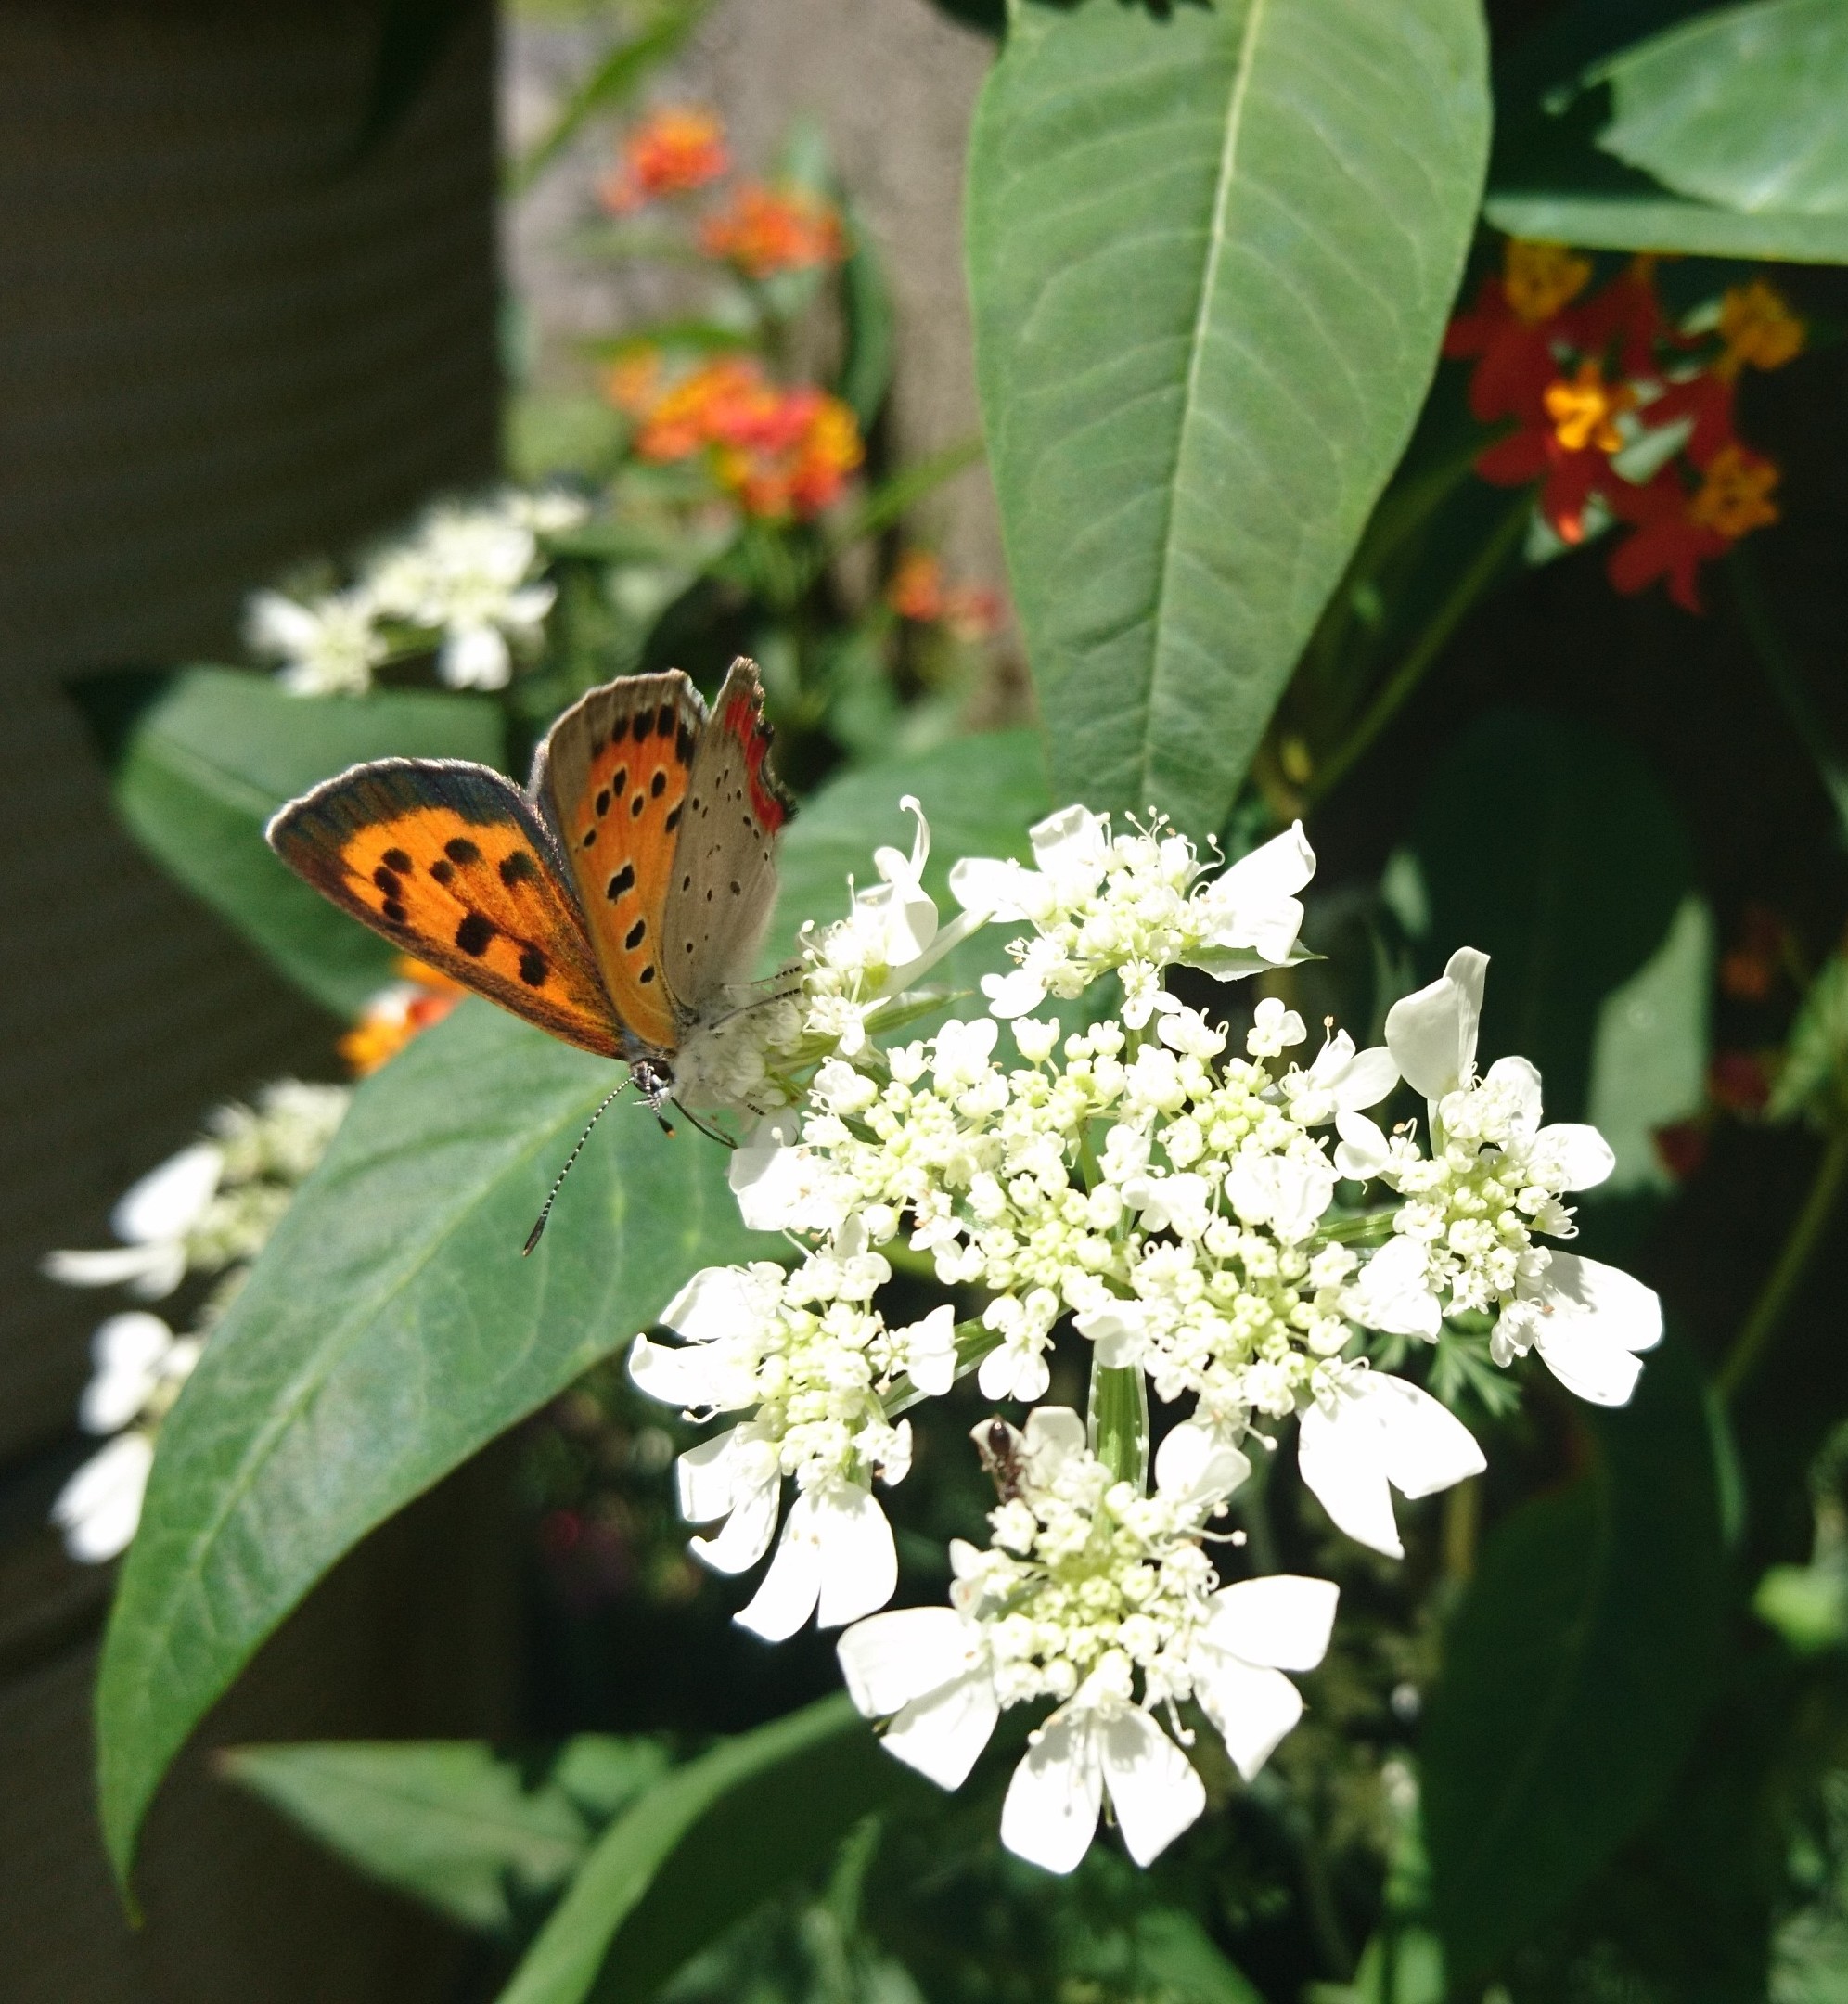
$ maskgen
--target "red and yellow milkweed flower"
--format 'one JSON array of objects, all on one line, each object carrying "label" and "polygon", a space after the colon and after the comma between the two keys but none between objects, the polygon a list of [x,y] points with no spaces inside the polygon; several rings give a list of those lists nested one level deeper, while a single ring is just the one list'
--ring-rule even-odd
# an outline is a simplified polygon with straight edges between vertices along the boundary
[{"label": "red and yellow milkweed flower", "polygon": [[651,113],[625,137],[618,165],[598,184],[598,199],[610,212],[626,215],[661,198],[693,192],[725,174],[732,165],[722,122],[715,112],[699,107],[664,107]]}]

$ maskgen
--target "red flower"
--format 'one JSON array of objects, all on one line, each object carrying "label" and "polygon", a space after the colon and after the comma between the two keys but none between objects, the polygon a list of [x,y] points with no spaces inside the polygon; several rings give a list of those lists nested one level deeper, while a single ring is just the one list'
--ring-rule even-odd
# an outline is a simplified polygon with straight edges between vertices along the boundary
[{"label": "red flower", "polygon": [[1703,1166],[1709,1152],[1709,1137],[1705,1127],[1700,1121],[1689,1120],[1655,1129],[1652,1136],[1656,1155],[1668,1173],[1677,1181],[1685,1181]]},{"label": "red flower", "polygon": [[1611,584],[1622,593],[1636,594],[1662,577],[1667,579],[1670,597],[1690,613],[1701,611],[1696,577],[1700,564],[1725,554],[1745,533],[1778,520],[1778,509],[1769,497],[1780,476],[1775,463],[1733,443],[1715,452],[1700,489],[1690,494],[1672,465],[1645,485],[1613,490],[1611,497],[1620,516],[1636,525],[1635,532],[1612,553],[1608,569]]},{"label": "red flower", "polygon": [[1734,1113],[1750,1114],[1762,1111],[1769,1098],[1770,1082],[1764,1060],[1754,1053],[1739,1050],[1725,1050],[1715,1053],[1709,1068],[1708,1085],[1710,1096],[1717,1105]]},{"label": "red flower", "polygon": [[700,231],[700,248],[708,256],[730,262],[753,279],[839,262],[846,255],[845,238],[839,214],[827,201],[800,188],[775,189],[752,183],[739,188],[729,208],[708,217]]},{"label": "red flower", "polygon": [[1515,486],[1540,480],[1539,507],[1547,521],[1567,544],[1584,540],[1585,509],[1593,495],[1616,484],[1609,470],[1609,457],[1625,443],[1616,418],[1635,406],[1636,392],[1628,383],[1607,383],[1597,362],[1584,361],[1572,379],[1556,375],[1541,393],[1538,418],[1483,451],[1474,463],[1481,477],[1495,485]]},{"label": "red flower", "polygon": [[1560,245],[1508,240],[1502,275],[1483,280],[1473,310],[1451,321],[1442,350],[1448,358],[1477,358],[1469,392],[1469,409],[1482,422],[1537,417],[1546,384],[1558,375],[1553,344],[1562,330],[1562,312],[1591,279],[1590,261]]}]

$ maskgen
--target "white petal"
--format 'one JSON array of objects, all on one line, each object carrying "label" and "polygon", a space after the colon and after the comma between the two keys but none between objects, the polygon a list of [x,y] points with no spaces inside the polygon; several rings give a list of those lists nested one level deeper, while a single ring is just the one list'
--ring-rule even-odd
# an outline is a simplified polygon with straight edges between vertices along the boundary
[{"label": "white petal", "polygon": [[742,1222],[751,1230],[776,1231],[798,1225],[799,1200],[805,1180],[803,1150],[771,1139],[764,1143],[751,1142],[734,1150],[727,1171],[729,1186],[737,1199]]},{"label": "white petal", "polygon": [[1481,1446],[1466,1426],[1435,1397],[1405,1381],[1380,1373],[1368,1373],[1361,1383],[1361,1394],[1382,1421],[1385,1470],[1391,1484],[1410,1499],[1430,1496],[1484,1471],[1486,1464]]},{"label": "white petal", "polygon": [[1277,1574],[1250,1579],[1220,1589],[1213,1595],[1206,1639],[1213,1647],[1235,1656],[1246,1664],[1272,1669],[1309,1670],[1320,1664],[1327,1651],[1340,1593],[1333,1582],[1302,1575]]},{"label": "white petal", "polygon": [[198,1224],[216,1192],[223,1167],[223,1152],[212,1143],[198,1143],[182,1150],[133,1186],[116,1204],[109,1221],[118,1237],[135,1244],[179,1239]]},{"label": "white petal", "polygon": [[687,1522],[697,1523],[712,1522],[728,1514],[733,1508],[737,1485],[738,1468],[736,1454],[738,1429],[735,1425],[723,1431],[682,1454],[676,1462],[676,1480],[680,1515]]},{"label": "white petal", "polygon": [[1084,1420],[1072,1408],[1059,1407],[1037,1407],[1029,1415],[1024,1431],[1024,1453],[1035,1483],[1043,1486],[1049,1484],[1064,1463],[1084,1453],[1088,1443]]},{"label": "white petal", "polygon": [[1029,1403],[1044,1394],[1050,1382],[1049,1369],[1043,1355],[1027,1346],[1009,1342],[987,1355],[982,1361],[978,1373],[978,1386],[983,1397],[994,1401],[1011,1400]]},{"label": "white petal", "polygon": [[710,1266],[698,1271],[661,1313],[660,1323],[692,1342],[708,1342],[749,1326],[755,1319],[744,1276],[733,1266]]},{"label": "white petal", "polygon": [[146,1313],[128,1313],[109,1318],[92,1336],[92,1353],[98,1368],[82,1396],[79,1410],[80,1425],[92,1433],[114,1433],[128,1425],[142,1410],[160,1376],[160,1366],[173,1349],[173,1332],[161,1318]]},{"label": "white petal", "polygon": [[1336,1104],[1341,1111],[1353,1113],[1374,1105],[1390,1095],[1399,1081],[1399,1073],[1389,1047],[1380,1045],[1359,1052],[1347,1067],[1335,1086]]},{"label": "white petal", "polygon": [[168,1245],[120,1247],[95,1251],[58,1251],[45,1255],[40,1269],[49,1278],[72,1286],[111,1286],[128,1282],[139,1282],[135,1291],[145,1298],[155,1299],[172,1291],[184,1276],[184,1252]]},{"label": "white petal", "polygon": [[1096,1345],[1095,1366],[1103,1368],[1127,1368],[1141,1363],[1146,1330],[1146,1312],[1139,1303],[1113,1302],[1109,1307],[1082,1313],[1073,1317],[1075,1330]]},{"label": "white petal", "polygon": [[94,1564],[118,1556],[131,1542],[137,1528],[153,1456],[153,1444],[146,1432],[125,1432],[109,1443],[74,1473],[54,1501],[50,1518],[62,1531],[67,1549],[74,1559]]},{"label": "white petal", "polygon": [[1102,1774],[1091,1713],[1067,1710],[1051,1717],[1015,1770],[1003,1805],[1000,1838],[1007,1849],[1049,1871],[1063,1875],[1074,1869],[1090,1845],[1101,1809]]},{"label": "white petal", "polygon": [[786,1640],[802,1627],[815,1608],[822,1583],[822,1564],[814,1492],[799,1496],[789,1510],[773,1561],[751,1603],[733,1616],[734,1622],[773,1643]]},{"label": "white petal", "polygon": [[1488,957],[1468,947],[1453,954],[1444,977],[1393,1004],[1384,1027],[1389,1049],[1406,1083],[1429,1100],[1439,1099],[1460,1084],[1473,1064]]},{"label": "white petal", "polygon": [[1375,1253],[1341,1299],[1344,1311],[1369,1328],[1394,1334],[1416,1335],[1431,1341],[1438,1334],[1443,1320],[1439,1304],[1426,1277],[1426,1257],[1422,1245],[1404,1235],[1395,1237]]},{"label": "white petal", "polygon": [[1146,1866],[1203,1813],[1206,1792],[1190,1762],[1146,1713],[1133,1707],[1103,1714],[1097,1726],[1104,1779],[1127,1850],[1138,1865]]},{"label": "white petal", "polygon": [[1186,1422],[1173,1429],[1163,1439],[1155,1456],[1157,1488],[1165,1494],[1200,1502],[1228,1497],[1250,1476],[1251,1464],[1247,1457],[1219,1430],[1194,1422]]},{"label": "white petal", "polygon": [[1043,871],[1074,868],[1102,862],[1106,842],[1102,820],[1082,805],[1073,805],[1055,812],[1032,828],[1030,837],[1036,863]]},{"label": "white petal", "polygon": [[956,1380],[955,1309],[945,1303],[919,1321],[892,1332],[892,1342],[905,1357],[906,1373],[917,1390],[933,1397],[948,1394]]},{"label": "white petal", "polygon": [[1046,997],[1044,982],[1029,967],[1021,967],[1006,975],[983,975],[981,984],[994,1016],[1005,1020],[1032,1013]]},{"label": "white petal", "polygon": [[1654,1347],[1662,1338],[1661,1301],[1654,1291],[1622,1270],[1575,1254],[1553,1252],[1543,1282],[1544,1300],[1556,1316],[1563,1310],[1593,1319],[1602,1334],[1627,1351],[1637,1352]]},{"label": "white petal", "polygon": [[1014,899],[1019,879],[1025,874],[1018,863],[987,858],[970,857],[959,859],[949,873],[949,889],[960,906],[967,912],[987,918],[1013,919],[1023,916]]},{"label": "white petal", "polygon": [[868,1489],[842,1482],[811,1493],[815,1501],[822,1569],[816,1625],[824,1628],[841,1626],[884,1607],[897,1586],[897,1564],[894,1539],[886,1515]]},{"label": "white petal", "polygon": [[1377,1420],[1358,1396],[1340,1394],[1331,1411],[1313,1403],[1301,1417],[1298,1453],[1299,1473],[1338,1528],[1357,1541],[1393,1558],[1403,1557],[1388,1483],[1383,1432]]},{"label": "white petal", "polygon": [[1614,1151],[1597,1128],[1588,1124],[1560,1123],[1542,1128],[1534,1137],[1530,1156],[1543,1158],[1554,1174],[1550,1179],[1568,1191],[1593,1188],[1608,1178],[1615,1167]]},{"label": "white petal", "polygon": [[981,1660],[980,1638],[954,1609],[941,1606],[906,1609],[877,1613],[850,1626],[838,1641],[837,1651],[850,1696],[865,1716],[888,1717],[911,1702],[967,1676]]},{"label": "white petal", "polygon": [[768,1548],[776,1527],[781,1497],[781,1479],[775,1467],[773,1452],[769,1478],[736,1490],[734,1504],[721,1531],[714,1537],[690,1537],[687,1549],[710,1569],[731,1577],[754,1568]]},{"label": "white petal", "polygon": [[685,1409],[724,1409],[749,1402],[749,1389],[738,1397],[740,1373],[728,1356],[707,1344],[662,1345],[644,1334],[635,1336],[629,1348],[627,1365],[632,1381],[647,1395],[667,1405]]},{"label": "white petal", "polygon": [[1555,1377],[1576,1395],[1591,1403],[1608,1407],[1627,1405],[1642,1369],[1641,1358],[1611,1339],[1594,1325],[1573,1318],[1543,1323],[1534,1346]]},{"label": "white petal", "polygon": [[1377,1124],[1363,1113],[1341,1108],[1335,1115],[1339,1140],[1334,1159],[1339,1175],[1364,1182],[1379,1175],[1392,1159],[1386,1135]]},{"label": "white petal", "polygon": [[1530,1137],[1538,1131],[1543,1111],[1543,1086],[1538,1069],[1527,1059],[1517,1055],[1498,1059],[1484,1076],[1483,1085],[1496,1089],[1514,1101],[1518,1109],[1517,1132]]},{"label": "white petal", "polygon": [[1000,1710],[992,1678],[984,1666],[905,1704],[892,1719],[882,1739],[886,1750],[945,1789],[954,1791],[965,1780],[992,1735]]},{"label": "white petal", "polygon": [[1290,1679],[1275,1669],[1253,1667],[1217,1651],[1205,1648],[1197,1652],[1195,1689],[1201,1706],[1221,1734],[1228,1754],[1248,1782],[1261,1770],[1278,1742],[1296,1726],[1303,1711],[1301,1697]]},{"label": "white petal", "polygon": [[506,687],[510,678],[511,663],[506,639],[494,626],[452,629],[443,642],[438,658],[439,677],[450,687],[494,689]]}]

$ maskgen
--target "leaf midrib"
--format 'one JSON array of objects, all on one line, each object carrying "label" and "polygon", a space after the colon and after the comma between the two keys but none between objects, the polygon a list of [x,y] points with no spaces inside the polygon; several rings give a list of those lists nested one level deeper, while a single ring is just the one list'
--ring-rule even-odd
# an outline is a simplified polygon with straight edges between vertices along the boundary
[{"label": "leaf midrib", "polygon": [[1256,57],[1256,45],[1271,0],[1249,0],[1221,153],[1207,250],[1196,308],[1187,379],[1171,475],[1164,486],[1160,564],[1151,632],[1151,654],[1138,768],[1138,807],[1147,806],[1153,792],[1154,721],[1165,655],[1163,636],[1175,551],[1174,523],[1178,496],[1198,395],[1199,379],[1214,295],[1245,114]]}]

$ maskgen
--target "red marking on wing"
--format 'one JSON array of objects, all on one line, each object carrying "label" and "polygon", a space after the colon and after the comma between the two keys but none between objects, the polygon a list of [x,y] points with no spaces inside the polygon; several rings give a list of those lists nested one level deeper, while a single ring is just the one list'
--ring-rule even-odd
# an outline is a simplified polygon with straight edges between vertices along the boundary
[{"label": "red marking on wing", "polygon": [[775,834],[789,817],[789,806],[764,767],[774,734],[771,726],[763,721],[757,702],[749,695],[738,695],[728,703],[721,718],[721,728],[741,742],[753,811],[767,834]]}]

